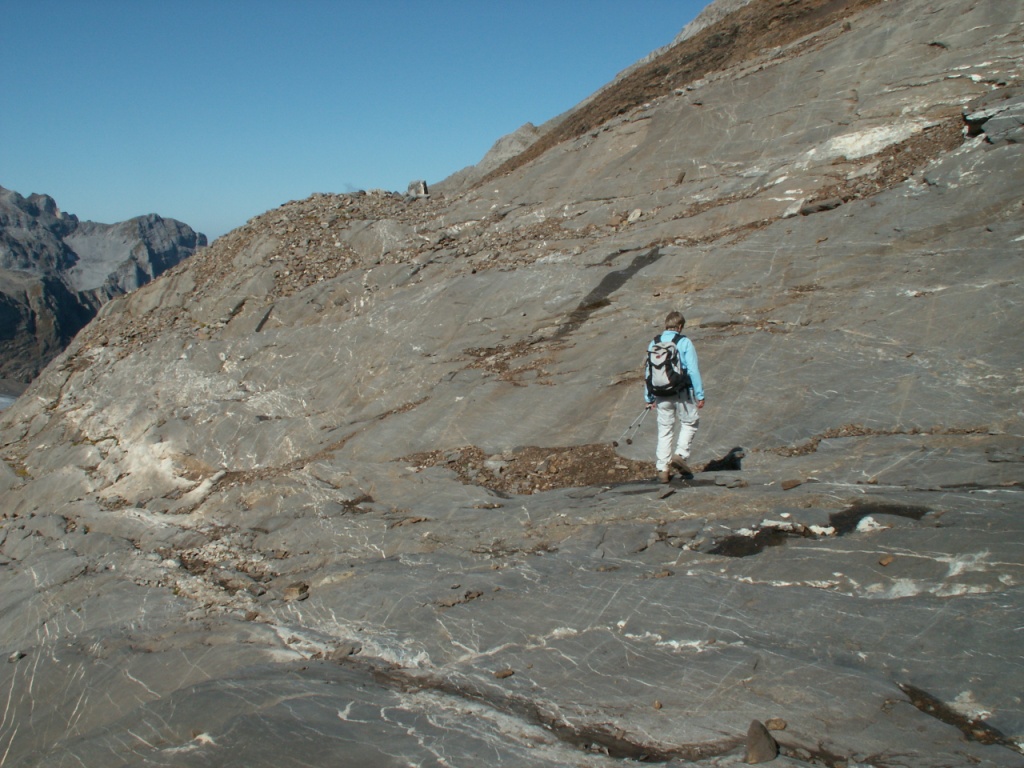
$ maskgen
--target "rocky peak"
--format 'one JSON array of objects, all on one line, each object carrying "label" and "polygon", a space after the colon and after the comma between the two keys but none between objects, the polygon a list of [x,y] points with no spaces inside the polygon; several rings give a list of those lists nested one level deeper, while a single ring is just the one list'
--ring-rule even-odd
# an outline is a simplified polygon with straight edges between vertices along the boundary
[{"label": "rocky peak", "polygon": [[37,194],[24,196],[0,187],[0,378],[28,383],[94,315],[103,302],[139,287],[207,244],[205,237],[182,223],[151,214],[113,225],[79,221],[78,217],[61,212],[52,196]]},{"label": "rocky peak", "polygon": [[58,208],[55,200],[48,195],[32,194],[27,198],[14,191],[0,187],[0,224],[5,231],[37,229],[57,229],[62,232],[70,231],[77,221],[77,217],[64,215]]},{"label": "rocky peak", "polygon": [[25,201],[26,204],[24,208],[29,215],[36,217],[58,218],[59,212],[55,200],[48,195],[32,194]]}]

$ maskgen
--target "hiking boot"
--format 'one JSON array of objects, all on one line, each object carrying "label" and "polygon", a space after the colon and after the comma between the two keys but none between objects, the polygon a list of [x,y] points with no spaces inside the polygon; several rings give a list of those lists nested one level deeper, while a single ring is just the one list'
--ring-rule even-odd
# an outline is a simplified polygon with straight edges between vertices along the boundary
[{"label": "hiking boot", "polygon": [[682,475],[692,477],[693,473],[685,459],[676,453],[672,458],[670,463],[678,469]]},{"label": "hiking boot", "polygon": [[666,484],[670,482],[671,474],[669,468],[658,472],[658,482],[662,484]]}]

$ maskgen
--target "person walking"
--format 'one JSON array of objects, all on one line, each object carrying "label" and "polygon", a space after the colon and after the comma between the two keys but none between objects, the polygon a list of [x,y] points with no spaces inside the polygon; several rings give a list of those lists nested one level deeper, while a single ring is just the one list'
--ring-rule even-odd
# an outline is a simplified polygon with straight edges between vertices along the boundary
[{"label": "person walking", "polygon": [[648,346],[648,358],[645,368],[645,400],[649,409],[656,409],[658,429],[656,453],[656,466],[659,483],[670,482],[672,466],[684,477],[693,477],[688,462],[691,446],[699,425],[699,411],[705,405],[705,395],[694,344],[682,333],[686,320],[679,311],[671,311],[665,319],[666,329],[653,339]]}]

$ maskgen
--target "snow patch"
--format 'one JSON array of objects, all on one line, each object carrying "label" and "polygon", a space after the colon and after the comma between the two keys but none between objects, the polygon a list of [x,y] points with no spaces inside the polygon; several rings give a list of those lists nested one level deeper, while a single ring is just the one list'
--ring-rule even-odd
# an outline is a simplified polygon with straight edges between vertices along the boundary
[{"label": "snow patch", "polygon": [[916,596],[927,591],[917,582],[911,579],[895,579],[892,584],[887,587],[882,584],[875,584],[868,586],[865,590],[865,594],[886,599],[897,599]]},{"label": "snow patch", "polygon": [[171,747],[160,750],[165,754],[176,754],[189,753],[197,750],[203,747],[217,746],[214,738],[207,733],[200,733],[194,737],[190,743],[175,747]]},{"label": "snow patch", "polygon": [[956,556],[935,558],[938,562],[942,562],[948,564],[948,571],[945,578],[952,578],[968,572],[984,572],[990,570],[989,565],[987,561],[990,554],[989,550],[985,550],[980,552],[963,554]]},{"label": "snow patch", "polygon": [[578,630],[568,627],[561,627],[553,629],[549,636],[552,638],[560,640],[575,637],[579,635]]},{"label": "snow patch", "polygon": [[820,161],[843,156],[849,160],[862,158],[876,153],[887,147],[901,142],[922,130],[927,123],[920,121],[909,121],[901,124],[880,126],[835,137],[821,145],[808,151],[799,165],[806,167],[813,161]]},{"label": "snow patch", "polygon": [[886,530],[893,526],[887,525],[883,525],[870,516],[866,516],[860,520],[856,528],[857,532],[862,533]]},{"label": "snow patch", "polygon": [[991,710],[979,704],[971,691],[962,691],[949,705],[951,708],[968,718],[976,720],[984,720],[989,718],[994,714]]}]

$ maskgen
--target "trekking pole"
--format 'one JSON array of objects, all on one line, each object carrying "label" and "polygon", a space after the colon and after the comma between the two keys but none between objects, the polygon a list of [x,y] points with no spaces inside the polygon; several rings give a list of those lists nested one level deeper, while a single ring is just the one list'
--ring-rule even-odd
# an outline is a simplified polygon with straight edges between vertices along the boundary
[{"label": "trekking pole", "polygon": [[650,408],[645,407],[639,416],[635,418],[631,424],[626,428],[618,440],[613,441],[613,447],[618,447],[619,441],[628,434],[632,430],[633,434],[626,438],[626,444],[628,445],[632,444],[632,436],[638,432],[640,427]]},{"label": "trekking pole", "polygon": [[632,439],[639,431],[642,426],[642,424],[648,413],[650,409],[645,407],[643,411],[639,417],[631,435],[626,439],[626,445],[632,445]]}]

